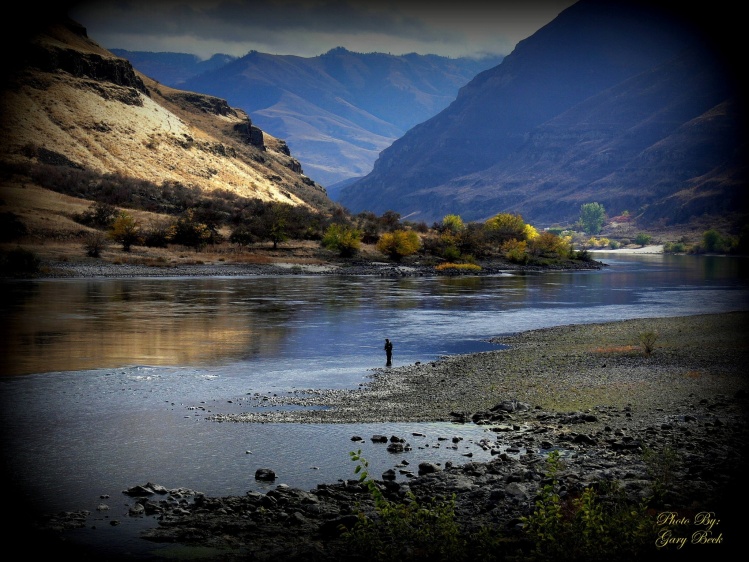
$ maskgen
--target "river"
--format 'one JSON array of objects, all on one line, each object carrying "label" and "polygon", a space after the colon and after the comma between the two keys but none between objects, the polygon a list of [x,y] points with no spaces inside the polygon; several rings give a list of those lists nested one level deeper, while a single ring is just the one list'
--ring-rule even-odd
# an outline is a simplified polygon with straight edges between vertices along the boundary
[{"label": "river", "polygon": [[[2,371],[1,384],[4,473],[25,504],[42,513],[89,509],[96,531],[81,531],[79,539],[133,549],[134,558],[144,547],[131,537],[151,521],[128,518],[124,489],[151,481],[169,488],[186,487],[212,495],[243,494],[250,490],[265,491],[281,483],[305,489],[355,476],[348,452],[361,447],[375,475],[405,460],[464,463],[469,453],[473,460],[486,460],[489,454],[477,445],[486,431],[480,427],[451,424],[219,424],[205,420],[207,415],[268,407],[262,397],[317,388],[354,388],[385,363],[384,338],[394,341],[393,366],[438,360],[442,356],[498,348],[486,340],[494,336],[550,326],[649,317],[688,315],[749,309],[748,263],[742,258],[709,256],[624,255],[611,253],[597,257],[608,266],[595,272],[510,273],[490,276],[389,278],[316,275],[184,278],[60,279],[3,282]],[[414,450],[394,456],[368,439],[373,434],[406,436]],[[257,468],[272,468],[279,476],[273,483],[254,480]],[[114,519],[122,522],[117,528],[104,524]],[[350,440],[355,434],[364,438],[359,444]]]}]

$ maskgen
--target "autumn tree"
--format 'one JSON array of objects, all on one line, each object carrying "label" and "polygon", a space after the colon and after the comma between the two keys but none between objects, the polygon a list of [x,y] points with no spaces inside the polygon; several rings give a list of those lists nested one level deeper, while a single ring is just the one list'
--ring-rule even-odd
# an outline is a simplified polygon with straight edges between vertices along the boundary
[{"label": "autumn tree", "polygon": [[527,239],[527,235],[526,224],[521,215],[509,213],[499,213],[485,222],[488,238],[500,246],[504,243],[511,240],[524,241]]},{"label": "autumn tree", "polygon": [[359,251],[361,246],[362,232],[359,230],[350,226],[335,223],[329,226],[321,242],[325,248],[338,252],[341,257],[350,257],[354,255]]},{"label": "autumn tree", "polygon": [[395,261],[399,261],[404,257],[414,254],[421,248],[421,240],[415,231],[398,229],[391,232],[384,233],[377,242],[376,246],[377,250],[388,256]]},{"label": "autumn tree", "polygon": [[136,221],[134,217],[125,211],[121,211],[114,220],[107,235],[114,241],[122,244],[123,251],[128,252],[131,250],[131,246],[137,244],[141,241],[141,229],[140,224]]},{"label": "autumn tree", "polygon": [[208,243],[211,238],[211,232],[208,226],[197,219],[193,210],[186,210],[169,228],[169,233],[168,237],[170,242],[193,248],[198,251],[204,247]]}]

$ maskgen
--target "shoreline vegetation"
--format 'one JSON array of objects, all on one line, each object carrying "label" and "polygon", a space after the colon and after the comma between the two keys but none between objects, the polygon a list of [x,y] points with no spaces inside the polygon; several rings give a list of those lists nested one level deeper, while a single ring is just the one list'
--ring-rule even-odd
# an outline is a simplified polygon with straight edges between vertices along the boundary
[{"label": "shoreline vegetation", "polygon": [[[741,543],[745,491],[749,377],[744,372],[749,360],[749,310],[729,313],[635,319],[595,324],[568,325],[522,332],[493,340],[508,347],[501,350],[447,357],[431,363],[375,370],[370,380],[353,391],[314,391],[302,396],[278,397],[276,406],[293,405],[297,408],[260,414],[214,414],[209,420],[218,423],[327,423],[406,421],[442,421],[483,424],[521,451],[518,457],[498,453],[491,462],[448,466],[400,466],[407,479],[397,483],[392,475],[367,474],[366,461],[351,453],[362,469],[345,482],[322,484],[309,492],[281,486],[263,494],[214,498],[183,490],[165,490],[140,483],[131,492],[140,514],[155,515],[154,525],[142,538],[205,561],[262,560],[314,561],[415,560],[630,560],[634,556],[653,556],[666,560],[682,560],[684,556],[726,556]],[[60,536],[67,520],[62,515],[46,522]],[[391,436],[389,446],[407,445],[413,436]],[[698,515],[707,513],[716,521],[707,533]]]}]

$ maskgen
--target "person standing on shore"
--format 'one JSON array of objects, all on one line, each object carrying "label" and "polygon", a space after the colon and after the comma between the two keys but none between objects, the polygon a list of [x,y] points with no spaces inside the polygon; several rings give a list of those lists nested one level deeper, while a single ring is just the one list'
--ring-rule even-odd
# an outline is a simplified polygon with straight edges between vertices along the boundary
[{"label": "person standing on shore", "polygon": [[392,362],[392,355],[393,345],[391,341],[387,338],[386,337],[385,342],[384,349],[386,353],[387,363],[386,361],[386,366],[391,366]]}]

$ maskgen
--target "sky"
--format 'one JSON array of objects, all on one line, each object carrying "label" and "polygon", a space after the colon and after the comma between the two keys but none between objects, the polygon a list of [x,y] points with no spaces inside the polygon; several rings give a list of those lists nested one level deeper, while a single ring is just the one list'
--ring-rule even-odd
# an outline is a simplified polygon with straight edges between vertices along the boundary
[{"label": "sky", "polygon": [[510,54],[516,44],[551,21],[576,0],[432,0],[288,0],[81,0],[70,5],[67,14],[87,28],[89,38],[108,49],[117,48],[136,51],[192,53],[203,59],[219,53],[242,57],[252,50],[279,55],[317,56],[339,46],[358,53],[380,52],[396,55],[414,53],[455,57]]}]

